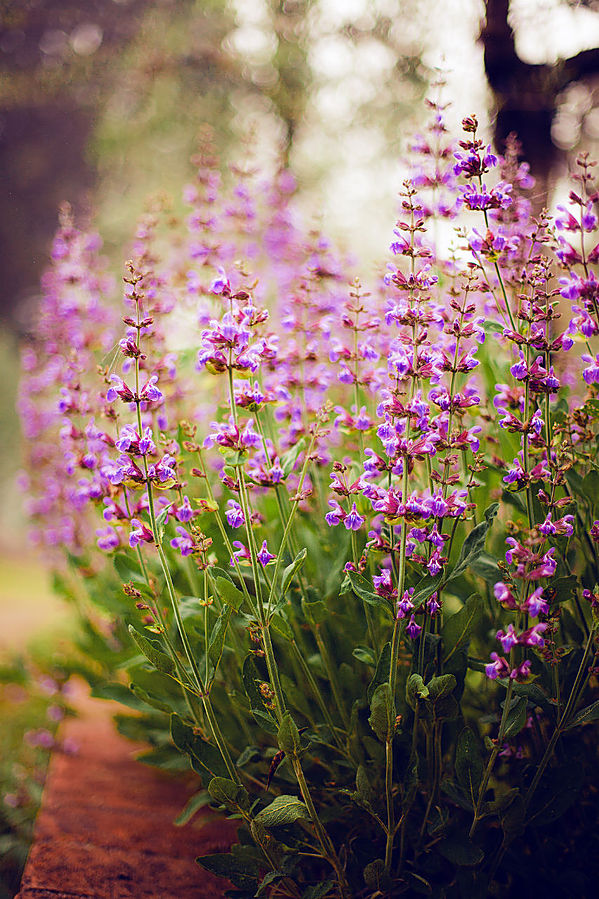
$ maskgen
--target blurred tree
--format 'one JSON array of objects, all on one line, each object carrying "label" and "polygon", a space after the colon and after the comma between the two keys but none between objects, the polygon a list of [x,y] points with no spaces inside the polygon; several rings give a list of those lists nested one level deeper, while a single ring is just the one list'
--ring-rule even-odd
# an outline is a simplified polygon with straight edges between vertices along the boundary
[{"label": "blurred tree", "polygon": [[[502,148],[509,133],[515,132],[522,145],[524,158],[528,160],[537,179],[537,192],[546,197],[549,178],[562,155],[552,138],[552,127],[558,107],[560,94],[569,85],[599,74],[599,48],[586,49],[567,58],[562,58],[553,63],[533,64],[523,61],[517,53],[514,31],[510,22],[510,0],[485,0],[486,17],[480,36],[483,45],[486,76],[494,97],[496,112],[494,131],[496,147]],[[584,5],[596,11],[598,5],[592,0],[582,3],[571,2],[569,6]]]}]

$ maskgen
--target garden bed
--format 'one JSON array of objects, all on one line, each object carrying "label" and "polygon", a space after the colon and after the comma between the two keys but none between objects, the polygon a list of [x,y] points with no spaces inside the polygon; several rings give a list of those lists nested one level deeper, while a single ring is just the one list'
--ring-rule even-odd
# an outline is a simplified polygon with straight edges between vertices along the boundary
[{"label": "garden bed", "polygon": [[207,810],[200,811],[188,826],[179,829],[172,822],[193,790],[193,785],[136,762],[133,756],[139,747],[117,734],[111,717],[117,705],[89,698],[82,690],[76,704],[80,716],[65,722],[61,738],[77,748],[76,753],[55,753],[50,765],[41,809],[36,824],[35,836],[17,899],[57,899],[71,897],[102,899],[124,899],[128,897],[159,897],[163,899],[222,897],[224,888],[222,880],[199,868],[195,860],[198,854],[226,851],[234,835],[231,825]]}]

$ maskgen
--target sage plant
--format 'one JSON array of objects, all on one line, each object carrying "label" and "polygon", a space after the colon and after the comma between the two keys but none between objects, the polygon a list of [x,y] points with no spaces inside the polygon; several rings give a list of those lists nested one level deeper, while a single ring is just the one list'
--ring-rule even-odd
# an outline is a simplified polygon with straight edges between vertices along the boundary
[{"label": "sage plant", "polygon": [[[570,841],[591,848],[595,742],[590,724],[598,718],[599,513],[597,460],[599,295],[596,190],[591,159],[579,156],[567,207],[532,218],[528,195],[534,182],[512,138],[502,157],[479,137],[476,116],[465,118],[459,140],[450,141],[440,101],[434,100],[426,136],[414,141],[411,175],[402,183],[389,257],[369,286],[323,235],[304,226],[296,209],[292,174],[279,170],[267,177],[245,167],[222,174],[206,138],[195,160],[198,175],[184,193],[191,210],[182,236],[157,208],[140,220],[125,271],[121,315],[95,239],[79,232],[65,211],[56,240],[38,327],[24,351],[20,405],[29,465],[25,480],[35,540],[47,548],[59,590],[76,601],[84,617],[75,669],[86,672],[96,696],[118,699],[137,713],[118,719],[123,732],[152,743],[144,761],[177,770],[192,765],[199,789],[179,818],[182,823],[210,803],[236,819],[240,839],[229,852],[202,857],[199,864],[229,879],[235,896],[337,897],[514,895],[525,888],[564,881]],[[435,223],[442,218],[455,224],[454,244],[446,253]],[[592,865],[578,879],[580,895],[591,895]]]}]

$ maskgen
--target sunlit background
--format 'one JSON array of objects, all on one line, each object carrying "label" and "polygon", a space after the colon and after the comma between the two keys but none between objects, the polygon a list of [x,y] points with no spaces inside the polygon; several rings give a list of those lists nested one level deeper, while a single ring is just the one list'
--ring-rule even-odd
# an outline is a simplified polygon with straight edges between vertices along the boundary
[{"label": "sunlit background", "polygon": [[[128,252],[126,243],[149,195],[166,195],[175,215],[182,213],[181,190],[192,171],[190,161],[202,123],[210,123],[223,160],[251,159],[267,169],[284,159],[296,173],[303,212],[360,258],[365,278],[381,263],[391,234],[407,143],[424,121],[423,99],[433,81],[446,80],[447,119],[455,129],[463,116],[474,111],[490,136],[496,110],[505,101],[488,85],[483,48],[499,48],[500,38],[479,39],[485,20],[505,20],[506,0],[302,0],[21,0],[0,2],[0,253],[2,257],[0,363],[3,388],[0,398],[0,477],[3,499],[0,509],[0,606],[2,614],[0,649],[17,646],[59,614],[40,566],[31,556],[14,478],[19,466],[19,430],[14,408],[17,378],[17,340],[28,331],[60,202],[72,201],[80,224],[95,223],[117,275]],[[516,55],[524,66],[523,87],[540,75],[551,85],[551,149],[539,182],[539,203],[560,199],[559,178],[579,145],[595,151],[599,137],[599,61],[585,57],[584,70],[567,84],[557,76],[580,51],[599,47],[599,14],[595,3],[563,0],[511,0],[506,28],[513,27]]]}]

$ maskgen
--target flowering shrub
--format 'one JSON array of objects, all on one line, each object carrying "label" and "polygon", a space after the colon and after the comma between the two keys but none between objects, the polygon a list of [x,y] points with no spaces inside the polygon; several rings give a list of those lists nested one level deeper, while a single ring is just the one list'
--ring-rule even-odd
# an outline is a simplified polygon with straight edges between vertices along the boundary
[{"label": "flowering shrub", "polygon": [[[180,820],[207,803],[226,809],[239,823],[239,841],[229,853],[200,858],[201,865],[230,879],[238,896],[348,897],[392,895],[487,896],[569,878],[568,847],[591,844],[592,826],[585,824],[597,751],[587,724],[599,718],[597,640],[599,514],[597,465],[599,285],[593,267],[599,259],[593,162],[579,157],[568,204],[555,217],[531,215],[527,194],[533,182],[512,141],[501,159],[479,138],[475,116],[464,119],[462,141],[449,143],[440,106],[431,103],[433,122],[413,148],[418,161],[400,193],[400,211],[386,271],[367,291],[325,239],[297,224],[291,175],[281,171],[268,181],[238,169],[228,190],[206,146],[186,198],[191,207],[187,238],[165,234],[156,212],[141,221],[125,276],[124,317],[119,322],[96,238],[78,232],[65,210],[55,242],[36,339],[24,350],[21,410],[29,451],[28,500],[38,543],[68,559],[56,582],[84,611],[83,663],[97,695],[120,699],[140,714],[120,720],[121,729],[153,744],[145,760],[174,770],[190,762],[202,785]],[[454,221],[457,246],[443,254],[435,243],[436,221]],[[593,880],[576,871],[581,896]]]}]

